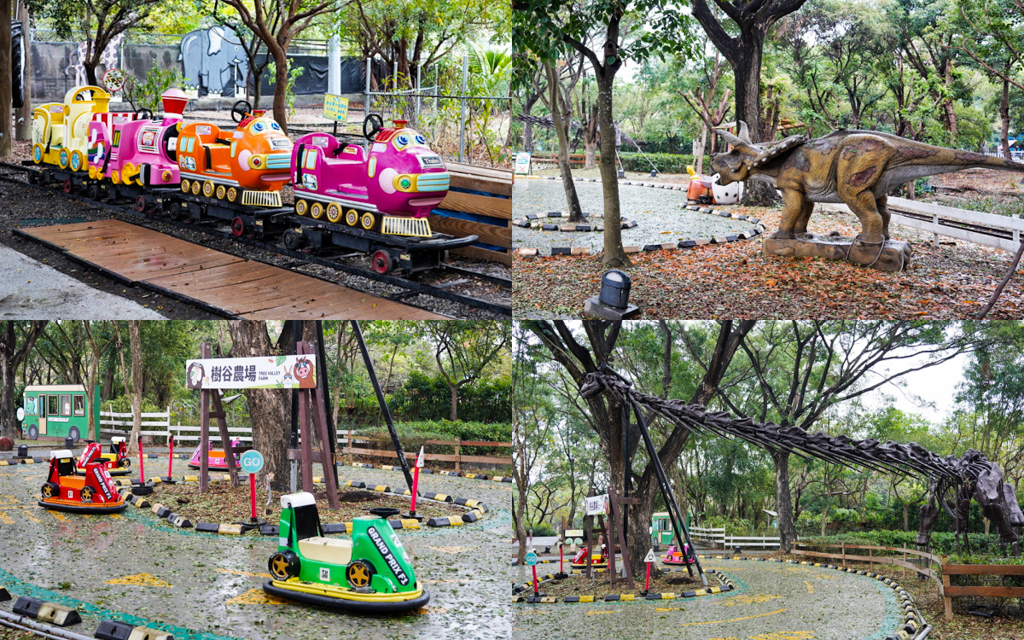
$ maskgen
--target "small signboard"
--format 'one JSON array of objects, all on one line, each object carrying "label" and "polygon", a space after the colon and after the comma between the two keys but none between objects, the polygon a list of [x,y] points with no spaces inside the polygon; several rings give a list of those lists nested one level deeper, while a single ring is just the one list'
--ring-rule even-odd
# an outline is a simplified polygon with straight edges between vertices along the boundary
[{"label": "small signboard", "polygon": [[514,175],[530,175],[531,153],[526,151],[517,153],[514,170]]},{"label": "small signboard", "polygon": [[326,119],[344,123],[347,122],[347,115],[349,102],[348,99],[341,96],[329,94],[325,94],[324,100],[323,115]]},{"label": "small signboard", "polygon": [[656,557],[652,548],[645,557],[644,560],[645,563],[652,563],[656,561]]},{"label": "small signboard", "polygon": [[237,389],[260,388],[299,389],[312,389],[317,387],[315,370],[316,358],[314,354],[259,357],[206,359],[188,360],[186,364],[186,384],[188,389]]},{"label": "small signboard", "polygon": [[251,474],[256,474],[264,467],[264,457],[257,450],[250,450],[245,452],[241,455],[239,460],[242,471]]},{"label": "small signboard", "polygon": [[585,516],[602,515],[607,514],[608,506],[608,498],[607,494],[585,498]]},{"label": "small signboard", "polygon": [[525,562],[527,566],[533,566],[537,564],[538,558],[537,554],[533,551],[529,551],[525,556]]}]

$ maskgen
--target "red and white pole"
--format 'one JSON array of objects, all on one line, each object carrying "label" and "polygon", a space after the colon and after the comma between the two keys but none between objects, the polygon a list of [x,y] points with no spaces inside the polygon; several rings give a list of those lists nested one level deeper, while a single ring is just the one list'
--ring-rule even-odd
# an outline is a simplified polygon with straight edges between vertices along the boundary
[{"label": "red and white pole", "polygon": [[256,489],[255,474],[250,472],[249,477],[250,494],[251,510],[251,517],[253,522],[257,522],[256,501]]},{"label": "red and white pole", "polygon": [[645,587],[645,591],[649,591],[651,564],[650,562],[646,562],[646,574]]},{"label": "red and white pole", "polygon": [[420,473],[420,469],[424,467],[424,447],[421,447],[414,470],[410,515],[415,518],[416,514],[416,503],[418,492],[418,481]]},{"label": "red and white pole", "polygon": [[564,545],[560,540],[559,547],[560,557],[560,561],[559,572],[564,574]]},{"label": "red and white pole", "polygon": [[139,458],[140,480],[140,484],[145,484],[146,480],[144,470],[144,465],[143,461],[144,457],[143,449],[143,445],[140,438],[138,444]]},{"label": "red and white pole", "polygon": [[539,594],[539,589],[536,565],[532,566],[533,583],[535,596]]}]

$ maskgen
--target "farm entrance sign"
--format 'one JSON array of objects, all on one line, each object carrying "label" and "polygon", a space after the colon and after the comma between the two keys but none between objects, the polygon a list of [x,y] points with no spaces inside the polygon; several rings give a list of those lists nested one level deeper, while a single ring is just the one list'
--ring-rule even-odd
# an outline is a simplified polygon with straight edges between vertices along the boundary
[{"label": "farm entrance sign", "polygon": [[188,389],[238,389],[261,388],[296,389],[312,389],[316,387],[316,358],[315,354],[259,357],[203,359],[188,360],[186,364],[186,381]]}]

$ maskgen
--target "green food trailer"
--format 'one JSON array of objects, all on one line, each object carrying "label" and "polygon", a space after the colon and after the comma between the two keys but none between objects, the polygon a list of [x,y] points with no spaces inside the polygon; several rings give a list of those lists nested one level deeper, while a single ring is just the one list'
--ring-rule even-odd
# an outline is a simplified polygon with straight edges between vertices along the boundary
[{"label": "green food trailer", "polygon": [[652,515],[651,536],[653,544],[660,545],[667,545],[671,544],[674,536],[672,527],[668,512],[657,512]]},{"label": "green food trailer", "polygon": [[35,441],[39,436],[61,438],[71,437],[76,442],[83,437],[89,437],[89,414],[92,413],[98,431],[100,421],[100,388],[97,384],[90,395],[84,385],[30,385],[25,388],[22,421],[23,436]]}]

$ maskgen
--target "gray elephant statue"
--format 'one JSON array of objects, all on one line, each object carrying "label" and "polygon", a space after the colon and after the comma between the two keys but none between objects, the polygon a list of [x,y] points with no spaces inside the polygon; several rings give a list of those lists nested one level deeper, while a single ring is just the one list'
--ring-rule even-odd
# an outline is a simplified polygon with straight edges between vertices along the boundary
[{"label": "gray elephant statue", "polygon": [[234,97],[236,87],[244,87],[248,76],[248,59],[240,40],[234,31],[226,27],[217,26],[207,29],[192,31],[182,37],[179,58],[183,66],[186,86],[198,89],[199,95],[218,94],[225,97]]}]

